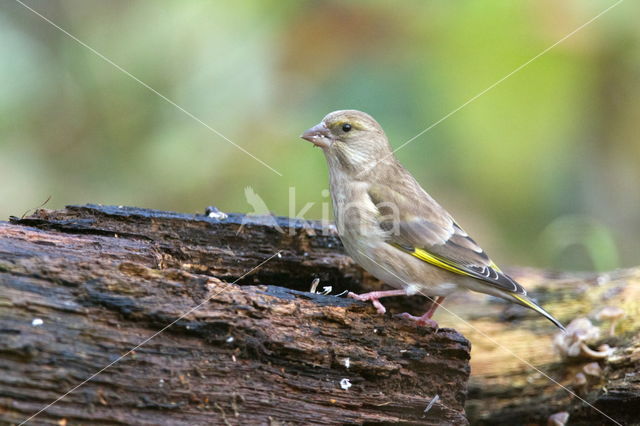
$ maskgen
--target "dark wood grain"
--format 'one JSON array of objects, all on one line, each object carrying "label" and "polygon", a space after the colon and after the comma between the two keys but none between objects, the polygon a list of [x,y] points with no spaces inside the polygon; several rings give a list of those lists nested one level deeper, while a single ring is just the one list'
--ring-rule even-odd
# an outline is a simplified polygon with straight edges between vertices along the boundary
[{"label": "dark wood grain", "polygon": [[[154,338],[34,418],[33,424],[357,424],[366,423],[467,424],[464,412],[470,346],[467,340],[451,329],[429,330],[390,317],[377,315],[370,305],[342,298],[308,293],[311,281],[317,277],[335,290],[358,289],[364,274],[342,252],[335,233],[318,225],[276,218],[277,230],[272,219],[231,215],[224,220],[131,208],[80,206],[58,211],[41,210],[27,218],[0,224],[0,423],[19,423],[149,337]],[[280,254],[249,275],[240,277],[280,250]],[[439,398],[427,414],[422,412],[436,394]],[[352,386],[345,390],[339,384],[346,378]],[[154,333],[175,321],[171,327],[154,337]]]}]

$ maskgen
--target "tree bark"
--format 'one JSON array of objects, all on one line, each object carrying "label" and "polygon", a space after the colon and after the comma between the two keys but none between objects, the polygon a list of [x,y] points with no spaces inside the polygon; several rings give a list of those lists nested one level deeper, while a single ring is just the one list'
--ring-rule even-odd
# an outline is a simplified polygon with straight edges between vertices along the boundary
[{"label": "tree bark", "polygon": [[[567,346],[554,344],[559,332],[550,322],[530,310],[490,298],[481,298],[476,294],[461,294],[453,297],[445,307],[451,311],[441,310],[436,317],[441,323],[454,327],[465,335],[472,343],[471,375],[466,408],[469,421],[477,425],[547,424],[548,418],[555,413],[568,413],[570,425],[640,425],[640,268],[600,274],[567,274],[519,268],[508,272],[524,285],[539,302],[566,325],[579,318],[588,319],[594,327],[581,327],[582,331],[600,334],[585,342],[592,352],[600,352],[600,358],[583,352],[574,357],[560,356],[559,349]],[[610,335],[611,321],[598,319],[598,314],[606,307],[620,308],[626,314],[614,327],[614,334]],[[597,350],[603,343],[612,347],[610,353]]]},{"label": "tree bark", "polygon": [[334,424],[355,423],[468,424],[464,413],[470,344],[452,329],[419,328],[406,321],[378,315],[370,305],[341,297],[309,293],[312,279],[320,278],[319,290],[331,285],[333,295],[347,289],[358,291],[369,279],[344,253],[332,228],[283,218],[235,216],[213,218],[139,209],[86,205],[58,211],[39,210],[32,216],[0,223],[0,423],[18,423],[28,419],[35,424]]},{"label": "tree bark", "polygon": [[[419,329],[409,323],[376,313],[368,304],[308,292],[313,278],[320,278],[319,290],[330,284],[334,295],[344,290],[365,291],[382,287],[346,257],[332,228],[284,218],[231,215],[222,221],[205,217],[127,208],[86,206],[57,211],[39,211],[28,218],[0,224],[0,422],[20,422],[174,321],[171,326],[34,418],[33,423],[108,424],[374,423],[463,424],[469,343],[450,329]],[[590,318],[601,334],[587,343],[593,351],[605,342],[614,349],[604,358],[558,356],[552,342],[557,330],[543,318],[526,309],[472,293],[453,295],[435,315],[441,326],[454,326],[474,343],[466,414],[472,424],[546,424],[553,414],[566,412],[571,424],[640,424],[640,268],[603,274],[564,274],[526,269],[507,271],[530,290],[530,294],[566,325],[578,317]],[[384,302],[391,312],[421,313],[427,299],[400,297]],[[606,306],[620,307],[626,314],[609,336],[610,322],[597,320],[597,314]],[[437,394],[438,399],[426,414],[422,412]],[[277,252],[282,253],[252,271]],[[201,307],[180,318],[199,303]]]}]

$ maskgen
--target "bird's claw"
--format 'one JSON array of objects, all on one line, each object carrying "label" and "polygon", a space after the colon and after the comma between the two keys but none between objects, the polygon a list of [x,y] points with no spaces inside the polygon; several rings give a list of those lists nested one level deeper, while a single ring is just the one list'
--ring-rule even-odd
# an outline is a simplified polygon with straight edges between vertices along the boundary
[{"label": "bird's claw", "polygon": [[347,295],[348,298],[350,298],[361,301],[366,301],[369,299],[365,296],[367,295],[360,295],[352,292],[348,292]]},{"label": "bird's claw", "polygon": [[351,292],[347,293],[347,297],[357,300],[365,302],[367,301],[371,301],[373,305],[376,309],[379,314],[383,314],[386,313],[386,308],[382,304],[377,298],[371,296],[369,292],[361,295]]},{"label": "bird's claw", "polygon": [[438,324],[434,319],[429,318],[425,315],[418,317],[410,314],[406,312],[394,315],[394,317],[404,319],[411,320],[415,322],[419,326],[424,326],[432,328],[437,329],[439,328]]}]

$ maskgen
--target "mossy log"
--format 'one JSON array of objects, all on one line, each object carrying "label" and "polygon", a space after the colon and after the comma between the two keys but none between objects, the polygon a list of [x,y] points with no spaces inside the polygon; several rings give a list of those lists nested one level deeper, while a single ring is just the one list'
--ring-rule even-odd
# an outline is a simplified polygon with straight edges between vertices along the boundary
[{"label": "mossy log", "polygon": [[313,279],[320,278],[319,290],[331,285],[331,294],[360,289],[364,275],[343,252],[334,231],[318,224],[278,218],[219,214],[214,218],[130,208],[99,206],[72,206],[60,211],[40,210],[26,218],[0,222],[0,424],[15,424],[28,420],[33,424],[359,424],[364,423],[467,424],[464,407],[469,369],[470,342],[453,330],[421,328],[400,319],[377,315],[370,305],[340,297],[309,292]]},{"label": "mossy log", "polygon": [[[440,323],[462,332],[472,343],[471,375],[466,408],[469,422],[479,425],[545,425],[553,414],[567,413],[569,425],[640,425],[640,269],[635,268],[600,274],[569,274],[527,269],[508,270],[550,312],[573,330],[569,337],[563,335],[546,319],[527,309],[475,294],[461,294],[454,296],[436,316]],[[581,335],[588,350],[581,350],[574,356],[567,356],[567,342],[577,344]],[[625,313],[615,324],[602,316],[601,312],[612,307]]]},{"label": "mossy log", "polygon": [[[356,267],[344,254],[334,231],[317,223],[277,218],[234,215],[221,219],[118,207],[86,206],[57,211],[40,211],[25,219],[0,224],[0,421],[21,421],[193,307],[215,295],[201,307],[38,416],[38,422],[172,424],[275,422],[463,424],[468,343],[450,329],[419,329],[390,315],[405,310],[421,313],[428,301],[419,296],[388,299],[389,314],[381,318],[367,305],[337,297],[309,293],[310,283],[319,277],[319,290],[332,285],[332,294],[381,288],[381,284]],[[602,358],[560,357],[552,344],[557,330],[543,318],[526,309],[472,293],[451,296],[435,316],[442,327],[456,327],[473,343],[472,372],[465,409],[471,424],[547,424],[554,414],[567,413],[571,424],[640,424],[640,270],[634,269],[602,274],[564,274],[528,269],[507,271],[525,285],[539,302],[565,324],[584,316],[600,329],[600,335],[587,342],[593,353],[604,343],[613,349]],[[598,313],[610,305],[626,312],[609,336],[610,322],[597,320]],[[244,274],[278,252],[282,253],[248,275]],[[439,398],[427,414],[422,411],[437,394]],[[345,378],[352,386],[345,391],[339,384]]]}]

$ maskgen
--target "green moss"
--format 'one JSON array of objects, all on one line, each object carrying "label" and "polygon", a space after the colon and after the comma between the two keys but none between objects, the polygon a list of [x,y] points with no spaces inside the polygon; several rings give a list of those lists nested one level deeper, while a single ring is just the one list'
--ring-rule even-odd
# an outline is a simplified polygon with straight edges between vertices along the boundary
[{"label": "green moss", "polygon": [[0,260],[0,272],[10,272],[14,269],[12,268],[14,265],[12,263],[3,261]]}]

